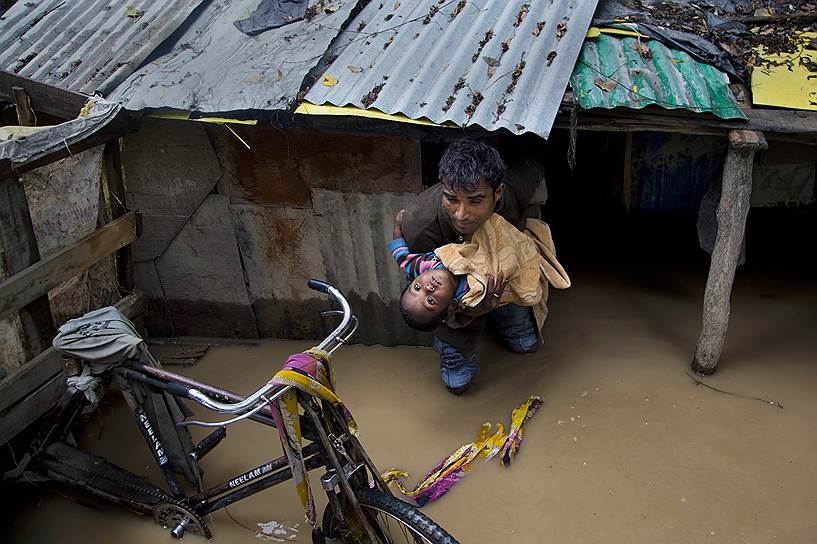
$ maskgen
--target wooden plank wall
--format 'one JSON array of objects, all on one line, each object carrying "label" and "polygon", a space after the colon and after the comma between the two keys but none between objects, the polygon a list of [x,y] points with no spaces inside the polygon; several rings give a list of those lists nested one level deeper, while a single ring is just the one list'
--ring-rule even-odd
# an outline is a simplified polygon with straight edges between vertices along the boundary
[{"label": "wooden plank wall", "polygon": [[[5,315],[31,306],[31,302],[45,298],[46,304],[48,291],[71,277],[132,242],[137,237],[135,212],[130,212],[48,258],[37,262],[0,283],[0,314]],[[10,439],[43,414],[57,401],[65,387],[65,378],[62,372],[61,355],[49,344],[53,334],[47,338],[36,337],[47,344],[24,365],[0,382],[0,443]],[[120,301],[117,305],[125,315],[132,319],[139,317],[145,309],[141,296],[134,294]],[[4,222],[3,231],[10,232]]]},{"label": "wooden plank wall", "polygon": [[[13,168],[9,160],[0,163],[0,244],[8,277],[0,283],[0,317],[19,313],[23,327],[23,343],[28,361],[0,382],[0,443],[7,441],[44,414],[57,400],[65,388],[61,355],[50,346],[55,333],[48,296],[50,290],[108,256],[130,245],[137,238],[137,219],[134,212],[126,213],[122,202],[121,165],[116,152],[116,139],[129,129],[126,117],[122,117],[64,152],[68,154],[113,140],[107,178],[112,180],[110,188],[118,199],[111,221],[88,236],[41,261],[25,192],[19,178],[19,173],[63,158],[62,151]],[[23,116],[32,124],[36,118],[31,109],[68,119],[75,118],[87,97],[40,84],[0,70],[0,97],[18,103],[18,113],[31,113]],[[133,294],[116,304],[126,316],[137,320],[144,311],[143,296]]]},{"label": "wooden plank wall", "polygon": [[[51,346],[0,382],[0,444],[8,441],[42,415],[55,404],[66,388],[66,378],[63,372],[61,354]],[[137,291],[121,300],[115,305],[124,315],[133,321],[137,321],[143,316],[145,309],[144,296]]]}]

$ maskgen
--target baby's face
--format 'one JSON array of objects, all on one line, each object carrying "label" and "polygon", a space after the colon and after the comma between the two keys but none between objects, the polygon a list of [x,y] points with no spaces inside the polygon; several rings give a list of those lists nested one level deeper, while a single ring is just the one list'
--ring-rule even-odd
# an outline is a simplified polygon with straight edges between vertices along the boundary
[{"label": "baby's face", "polygon": [[425,271],[412,281],[403,296],[403,306],[414,315],[422,319],[422,315],[436,315],[448,308],[454,297],[456,289],[452,275],[449,271],[442,269]]}]

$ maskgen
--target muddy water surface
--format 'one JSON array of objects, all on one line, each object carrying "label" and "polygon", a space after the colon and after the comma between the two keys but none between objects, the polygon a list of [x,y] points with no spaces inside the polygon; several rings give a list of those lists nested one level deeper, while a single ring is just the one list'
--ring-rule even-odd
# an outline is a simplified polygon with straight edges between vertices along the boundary
[{"label": "muddy water surface", "polygon": [[[442,388],[433,350],[353,346],[342,349],[336,357],[339,391],[361,425],[363,442],[380,468],[401,467],[418,478],[450,451],[471,440],[483,421],[508,423],[511,409],[534,393],[545,398],[542,409],[528,425],[520,455],[508,470],[493,462],[476,466],[450,493],[424,510],[464,543],[547,542],[574,543],[817,543],[817,286],[744,279],[737,282],[727,345],[719,372],[706,382],[724,391],[781,402],[784,408],[694,385],[687,372],[698,334],[704,275],[664,275],[655,281],[574,276],[574,289],[554,294],[544,347],[535,355],[511,355],[494,339],[488,338],[480,356],[482,367],[476,386],[464,397],[453,397]],[[115,542],[119,544],[172,542],[167,532],[149,520],[109,506],[87,508],[54,494],[35,491],[21,499],[4,523],[2,542],[61,543]],[[285,484],[230,507],[209,519],[216,543],[256,543],[260,522],[277,538],[297,542],[310,542],[293,488]],[[301,342],[266,341],[259,344],[213,348],[187,375],[241,392],[250,392],[271,376],[286,355],[307,347]],[[228,439],[203,461],[206,482],[213,484],[281,453],[277,437],[261,426],[244,423],[229,428]],[[156,471],[148,470],[149,454],[122,404],[107,406],[86,438],[86,446],[158,481]]]}]

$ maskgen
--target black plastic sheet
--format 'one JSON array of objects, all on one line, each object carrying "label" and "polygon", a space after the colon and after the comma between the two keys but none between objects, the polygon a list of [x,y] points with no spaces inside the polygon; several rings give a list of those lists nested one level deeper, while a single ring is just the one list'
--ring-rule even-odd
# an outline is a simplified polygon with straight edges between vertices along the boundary
[{"label": "black plastic sheet", "polygon": [[752,0],[601,0],[594,15],[593,25],[613,25],[622,23],[621,19],[626,18],[628,24],[638,24],[638,31],[671,47],[685,51],[698,61],[715,66],[727,73],[734,78],[742,81],[745,77],[744,69],[730,54],[699,35],[672,29],[655,24],[657,15],[665,23],[671,13],[682,10],[674,10],[672,6],[685,7],[695,6],[697,12],[705,17],[707,26],[721,35],[738,34],[746,31],[745,26],[721,15],[733,15],[752,8]]}]

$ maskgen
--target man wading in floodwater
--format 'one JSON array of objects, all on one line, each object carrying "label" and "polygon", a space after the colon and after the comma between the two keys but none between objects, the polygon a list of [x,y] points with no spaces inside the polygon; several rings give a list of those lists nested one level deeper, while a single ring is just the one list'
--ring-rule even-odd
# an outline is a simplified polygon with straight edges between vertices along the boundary
[{"label": "man wading in floodwater", "polygon": [[[507,167],[497,151],[485,143],[470,139],[464,139],[450,145],[439,163],[440,182],[419,194],[411,206],[407,207],[402,226],[403,234],[410,250],[416,253],[430,252],[445,244],[465,242],[493,213],[497,213],[518,229],[523,229],[530,206],[534,217],[538,216],[536,205],[543,203],[545,198],[537,198],[542,192],[536,191],[544,184],[541,169],[532,159],[507,155]],[[539,341],[536,323],[531,308],[511,304],[497,307],[505,284],[496,285],[490,278],[482,302],[468,313],[475,318],[464,328],[452,328],[444,324],[434,331],[434,349],[439,353],[441,374],[448,390],[455,394],[465,393],[478,370],[477,347],[486,320],[497,330],[508,348],[517,353],[531,353],[537,350]]]}]

